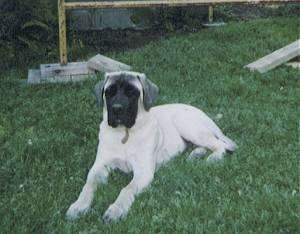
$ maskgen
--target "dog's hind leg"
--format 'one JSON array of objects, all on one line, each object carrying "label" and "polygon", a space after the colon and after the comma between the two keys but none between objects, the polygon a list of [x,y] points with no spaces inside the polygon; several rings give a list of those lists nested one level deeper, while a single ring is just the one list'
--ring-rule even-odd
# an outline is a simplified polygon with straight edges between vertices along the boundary
[{"label": "dog's hind leg", "polygon": [[187,141],[192,143],[197,146],[196,150],[191,153],[191,157],[197,153],[201,153],[205,151],[202,149],[208,149],[212,151],[212,153],[207,159],[208,162],[214,162],[222,159],[226,151],[234,151],[237,146],[232,140],[225,136],[214,122],[206,116],[202,114],[199,110],[191,109],[192,110],[186,109],[183,115],[177,115],[173,120],[175,126],[181,137]]},{"label": "dog's hind leg", "polygon": [[197,146],[197,148],[196,148],[189,154],[188,159],[188,160],[199,159],[203,157],[207,152],[207,150],[205,148]]},{"label": "dog's hind leg", "polygon": [[226,151],[226,147],[224,143],[215,137],[213,136],[211,136],[206,139],[205,140],[200,137],[198,139],[194,139],[194,144],[199,144],[201,147],[194,149],[200,152],[202,151],[203,152],[202,156],[206,153],[206,149],[208,149],[212,151],[212,153],[208,156],[207,161],[208,162],[213,163],[211,162],[216,162],[222,160]]},{"label": "dog's hind leg", "polygon": [[223,147],[221,147],[216,149],[208,156],[207,161],[207,162],[211,163],[216,162],[222,160],[226,151],[227,150]]},{"label": "dog's hind leg", "polygon": [[[200,137],[199,139],[195,139],[195,143],[201,145],[201,147],[196,148],[191,154],[196,150],[200,152],[199,153],[203,152],[201,156],[204,156],[205,152],[206,154],[206,149],[208,149],[212,151],[212,153],[208,156],[207,161],[208,162],[213,163],[211,162],[216,162],[222,160],[224,156],[226,151],[226,147],[224,143],[224,142],[221,141],[213,136],[210,137],[204,141]],[[200,158],[199,155],[198,158]]]}]

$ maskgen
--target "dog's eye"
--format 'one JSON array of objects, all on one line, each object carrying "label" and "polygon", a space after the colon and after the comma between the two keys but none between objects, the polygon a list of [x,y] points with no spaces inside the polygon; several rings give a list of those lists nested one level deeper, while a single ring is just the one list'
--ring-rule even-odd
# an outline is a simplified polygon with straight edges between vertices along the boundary
[{"label": "dog's eye", "polygon": [[117,90],[117,86],[116,85],[112,85],[108,87],[105,91],[105,95],[108,96],[112,96],[116,94]]},{"label": "dog's eye", "polygon": [[137,95],[137,91],[134,87],[130,86],[127,86],[124,90],[125,94],[128,96],[130,96]]}]

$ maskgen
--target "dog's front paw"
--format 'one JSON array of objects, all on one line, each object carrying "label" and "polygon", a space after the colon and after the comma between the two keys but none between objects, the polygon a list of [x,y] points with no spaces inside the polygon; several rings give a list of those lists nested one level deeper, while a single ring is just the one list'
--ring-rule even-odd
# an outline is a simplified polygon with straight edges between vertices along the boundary
[{"label": "dog's front paw", "polygon": [[74,220],[78,218],[83,215],[84,215],[89,211],[90,207],[88,203],[85,203],[77,201],[70,206],[66,214],[66,218],[69,220]]},{"label": "dog's front paw", "polygon": [[103,221],[106,223],[112,222],[116,222],[125,217],[126,213],[127,213],[118,206],[114,204],[111,204],[104,214],[103,217]]}]

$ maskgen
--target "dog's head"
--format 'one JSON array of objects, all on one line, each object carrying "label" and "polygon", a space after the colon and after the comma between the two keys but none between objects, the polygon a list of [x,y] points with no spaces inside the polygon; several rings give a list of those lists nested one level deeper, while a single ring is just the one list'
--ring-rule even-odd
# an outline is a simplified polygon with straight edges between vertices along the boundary
[{"label": "dog's head", "polygon": [[[114,72],[105,74],[105,79],[101,81],[96,85],[94,90],[99,106],[103,106],[107,112],[107,116],[108,124],[112,127],[116,127],[120,125],[126,126],[127,128],[131,128],[135,123],[137,116],[139,112],[139,108],[143,108],[145,111],[149,111],[155,100],[158,94],[158,90],[157,86],[150,81],[144,73],[130,72],[125,71],[123,72]],[[139,105],[140,102],[143,105]]]}]

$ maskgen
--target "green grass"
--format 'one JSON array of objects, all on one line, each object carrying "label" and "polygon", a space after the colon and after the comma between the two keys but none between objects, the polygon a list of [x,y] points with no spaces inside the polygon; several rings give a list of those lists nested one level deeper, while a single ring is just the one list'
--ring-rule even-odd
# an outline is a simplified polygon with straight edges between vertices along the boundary
[{"label": "green grass", "polygon": [[96,152],[98,129],[102,116],[96,105],[91,90],[96,81],[65,85],[26,86],[16,75],[0,79],[0,155],[1,159],[0,184],[0,233],[192,233],[299,233],[299,101],[299,71],[285,66],[281,66],[263,75],[250,72],[242,66],[297,39],[299,26],[299,18],[276,18],[248,22],[230,23],[225,27],[203,30],[195,34],[175,36],[167,40],[151,43],[140,49],[110,55],[133,66],[135,70],[144,72],[161,88],[158,104],[179,102],[191,104],[200,108],[213,118],[220,112],[224,117],[216,121],[224,132],[239,144],[238,150],[221,164],[209,165],[203,160],[186,162],[187,154],[179,156],[158,171],[150,188],[137,198],[126,219],[117,224],[105,225],[100,218],[109,205],[117,196],[121,188],[129,182],[131,177],[115,171],[110,177],[108,185],[97,192],[91,211],[88,215],[74,222],[65,220],[65,213],[69,205],[75,200],[84,184],[87,172],[94,160]]}]

